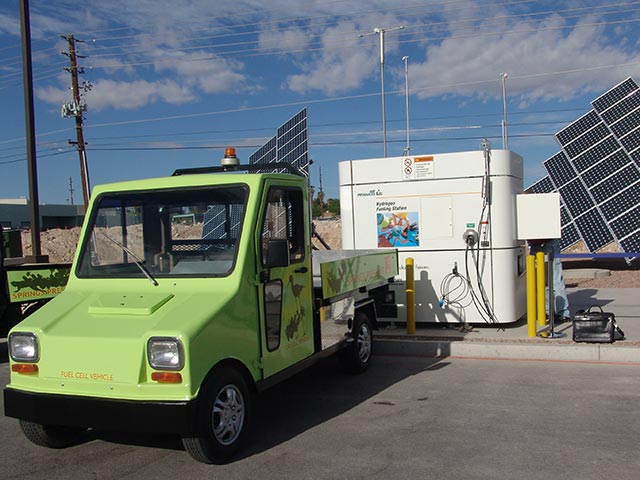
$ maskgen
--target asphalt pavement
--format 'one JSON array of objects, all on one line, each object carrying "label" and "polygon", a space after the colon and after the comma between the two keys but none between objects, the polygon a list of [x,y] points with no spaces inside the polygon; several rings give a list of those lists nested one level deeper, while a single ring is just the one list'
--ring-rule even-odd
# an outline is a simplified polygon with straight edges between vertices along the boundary
[{"label": "asphalt pavement", "polygon": [[[228,465],[202,465],[191,459],[175,436],[130,435],[96,432],[84,443],[57,451],[33,445],[23,436],[15,419],[0,416],[0,460],[3,480],[114,479],[219,478],[227,480],[264,478],[285,479],[360,479],[365,480],[410,479],[547,480],[562,479],[599,480],[603,478],[637,480],[640,465],[636,443],[640,433],[640,369],[630,365],[529,361],[505,361],[451,358],[397,357],[376,355],[368,372],[355,376],[341,373],[335,358],[330,358],[259,396],[251,435],[241,452]],[[0,384],[8,382],[8,363],[0,364]]]}]

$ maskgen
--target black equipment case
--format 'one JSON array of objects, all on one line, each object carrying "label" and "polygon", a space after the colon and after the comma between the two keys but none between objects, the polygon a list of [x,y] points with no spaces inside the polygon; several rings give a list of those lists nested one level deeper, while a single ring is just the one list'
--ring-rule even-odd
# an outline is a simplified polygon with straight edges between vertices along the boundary
[{"label": "black equipment case", "polygon": [[[576,313],[573,319],[573,342],[610,343],[617,339],[624,340],[624,333],[616,323],[614,314],[610,312],[604,312],[601,306],[590,306],[586,311],[581,310]],[[596,307],[601,311],[591,311]]]}]

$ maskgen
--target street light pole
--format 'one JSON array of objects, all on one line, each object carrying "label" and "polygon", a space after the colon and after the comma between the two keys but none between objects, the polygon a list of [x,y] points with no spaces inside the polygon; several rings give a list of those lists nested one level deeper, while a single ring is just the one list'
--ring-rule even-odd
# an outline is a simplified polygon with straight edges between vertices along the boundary
[{"label": "street light pole", "polygon": [[508,77],[508,73],[502,73],[500,74],[502,81],[503,108],[502,133],[502,139],[503,149],[508,150],[508,140],[507,117],[507,112],[506,89],[506,80]]},{"label": "street light pole", "polygon": [[367,34],[361,34],[360,37],[378,34],[380,41],[380,59],[381,81],[381,94],[382,112],[383,134],[383,143],[384,157],[387,157],[386,128],[385,96],[384,81],[384,59],[385,55],[384,36],[386,32],[404,29],[403,25],[389,29],[386,29],[378,27],[374,28],[373,31]]},{"label": "street light pole", "polygon": [[405,92],[406,126],[406,145],[404,155],[408,154],[410,150],[410,138],[409,115],[409,90],[408,67],[408,62],[409,56],[403,56],[402,59],[405,64]]}]

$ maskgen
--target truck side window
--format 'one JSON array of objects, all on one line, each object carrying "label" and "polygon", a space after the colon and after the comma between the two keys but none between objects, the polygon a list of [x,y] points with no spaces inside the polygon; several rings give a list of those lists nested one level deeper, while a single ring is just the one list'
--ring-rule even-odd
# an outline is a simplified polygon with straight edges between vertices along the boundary
[{"label": "truck side window", "polygon": [[281,317],[283,284],[281,280],[277,280],[264,284],[264,290],[265,318],[267,347],[268,351],[274,351],[279,347],[281,335]]},{"label": "truck side window", "polygon": [[269,190],[262,232],[262,250],[261,254],[262,264],[266,265],[266,248],[267,240],[275,238],[287,239],[289,243],[290,263],[302,262],[305,253],[304,244],[304,219],[302,190],[294,188],[274,187]]}]

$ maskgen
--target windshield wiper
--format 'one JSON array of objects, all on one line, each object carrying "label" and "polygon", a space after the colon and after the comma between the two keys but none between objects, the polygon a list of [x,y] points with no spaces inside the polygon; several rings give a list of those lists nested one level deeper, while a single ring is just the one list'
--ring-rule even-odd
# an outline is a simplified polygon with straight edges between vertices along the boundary
[{"label": "windshield wiper", "polygon": [[129,255],[134,258],[134,262],[140,270],[146,277],[154,286],[158,286],[158,283],[144,264],[144,260],[140,259],[135,253],[126,246],[118,241],[112,238],[104,232],[100,232],[100,234],[121,248],[125,252]]}]

